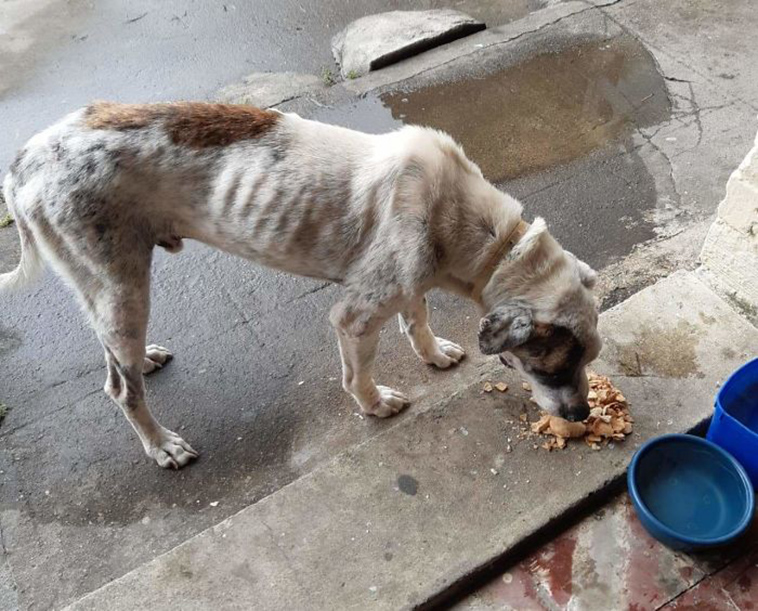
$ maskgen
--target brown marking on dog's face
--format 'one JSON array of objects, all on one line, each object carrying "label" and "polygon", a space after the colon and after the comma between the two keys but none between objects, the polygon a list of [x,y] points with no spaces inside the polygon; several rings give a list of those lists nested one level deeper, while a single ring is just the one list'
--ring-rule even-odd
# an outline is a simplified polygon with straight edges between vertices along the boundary
[{"label": "brown marking on dog's face", "polygon": [[[554,388],[570,385],[575,382],[576,375],[583,361],[585,350],[572,331],[565,327],[542,323],[535,323],[531,334],[528,340],[522,344],[511,349],[511,353],[518,358],[520,366],[524,373],[535,379],[539,383],[545,386]],[[506,360],[501,359],[506,364]]]},{"label": "brown marking on dog's face", "polygon": [[535,323],[533,332],[529,339],[506,354],[500,356],[502,362],[509,366],[513,366],[531,383],[534,396],[541,408],[571,420],[582,420],[587,417],[589,410],[586,398],[588,389],[584,365],[588,352],[569,328],[540,323]]},{"label": "brown marking on dog's face", "polygon": [[122,131],[147,127],[156,122],[162,122],[164,128],[173,142],[178,145],[184,145],[196,148],[226,146],[238,141],[257,138],[265,134],[275,126],[281,116],[276,112],[240,105],[212,104],[189,102],[162,104],[124,104],[105,102],[96,102],[89,106],[85,113],[86,125],[91,129],[106,129]]},{"label": "brown marking on dog's face", "polygon": [[568,328],[544,323],[535,323],[532,335],[528,341],[516,350],[524,362],[531,366],[533,370],[548,374],[552,374],[574,368],[579,364],[583,351],[582,347],[576,337]]}]

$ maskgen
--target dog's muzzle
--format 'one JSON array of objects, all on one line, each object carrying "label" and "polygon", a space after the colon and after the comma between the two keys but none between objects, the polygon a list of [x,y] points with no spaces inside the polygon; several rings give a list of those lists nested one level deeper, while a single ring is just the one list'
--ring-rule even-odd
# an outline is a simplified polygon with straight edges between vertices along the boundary
[{"label": "dog's muzzle", "polygon": [[589,417],[590,413],[589,403],[584,403],[569,407],[561,407],[559,410],[559,416],[571,422],[579,422],[584,420]]}]

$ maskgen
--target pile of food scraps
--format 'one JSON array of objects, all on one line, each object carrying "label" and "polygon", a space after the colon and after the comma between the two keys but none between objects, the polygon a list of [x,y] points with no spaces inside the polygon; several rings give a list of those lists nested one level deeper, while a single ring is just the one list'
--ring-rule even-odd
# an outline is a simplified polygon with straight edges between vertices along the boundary
[{"label": "pile of food scraps", "polygon": [[532,432],[547,436],[547,441],[541,446],[549,451],[553,449],[564,449],[571,438],[582,438],[594,450],[598,450],[612,441],[621,441],[632,432],[634,421],[629,412],[628,404],[624,396],[611,382],[608,378],[591,372],[588,377],[590,389],[588,396],[590,416],[582,422],[571,422],[559,417],[546,414],[531,425]]}]

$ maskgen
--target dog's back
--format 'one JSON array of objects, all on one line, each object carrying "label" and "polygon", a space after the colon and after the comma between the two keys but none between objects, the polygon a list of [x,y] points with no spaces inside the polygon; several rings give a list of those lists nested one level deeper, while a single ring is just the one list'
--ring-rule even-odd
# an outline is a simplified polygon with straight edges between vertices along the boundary
[{"label": "dog's back", "polygon": [[393,181],[403,163],[405,138],[396,133],[378,137],[252,107],[194,103],[138,105],[97,103],[73,113],[31,139],[20,152],[6,180],[7,197],[15,218],[56,252],[89,250],[96,258],[107,260],[116,252],[158,245],[177,251],[183,238],[193,238],[261,263],[294,273],[340,280],[359,248],[370,242],[382,212],[378,208],[390,201]]}]

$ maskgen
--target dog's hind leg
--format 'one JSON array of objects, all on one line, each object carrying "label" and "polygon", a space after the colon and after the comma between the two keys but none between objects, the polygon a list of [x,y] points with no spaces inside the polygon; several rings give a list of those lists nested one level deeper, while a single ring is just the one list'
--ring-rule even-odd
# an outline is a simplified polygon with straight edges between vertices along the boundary
[{"label": "dog's hind leg", "polygon": [[428,309],[426,297],[422,296],[415,299],[398,315],[401,330],[408,338],[414,351],[426,363],[444,369],[458,363],[465,356],[465,352],[460,346],[442,338],[435,337],[428,323]]},{"label": "dog's hind leg", "polygon": [[356,401],[364,413],[382,418],[396,414],[409,404],[407,397],[394,389],[383,386],[377,386],[372,377],[372,371],[381,327],[388,317],[397,312],[383,312],[367,303],[358,296],[352,295],[333,307],[330,318],[338,337],[343,369],[343,387]]},{"label": "dog's hind leg", "polygon": [[151,413],[146,403],[143,375],[149,363],[154,363],[153,369],[158,368],[169,358],[166,350],[151,346],[146,352],[145,343],[149,306],[149,260],[145,273],[138,279],[133,278],[128,286],[119,284],[110,286],[109,290],[93,295],[90,309],[94,325],[105,350],[108,375],[104,391],[119,406],[141,440],[146,454],[155,460],[160,467],[177,469],[185,465],[198,455],[180,436],[160,425]]},{"label": "dog's hind leg", "polygon": [[136,235],[131,241],[139,245],[121,249],[122,254],[108,258],[97,256],[97,250],[81,248],[72,236],[67,235],[40,219],[38,224],[40,236],[47,243],[50,261],[76,291],[104,348],[107,368],[106,394],[118,405],[140,438],[146,453],[162,467],[176,469],[185,465],[198,455],[181,437],[160,425],[151,413],[146,403],[143,373],[157,368],[170,358],[168,351],[152,346],[146,349],[145,342],[149,312],[151,245],[140,244]]}]

